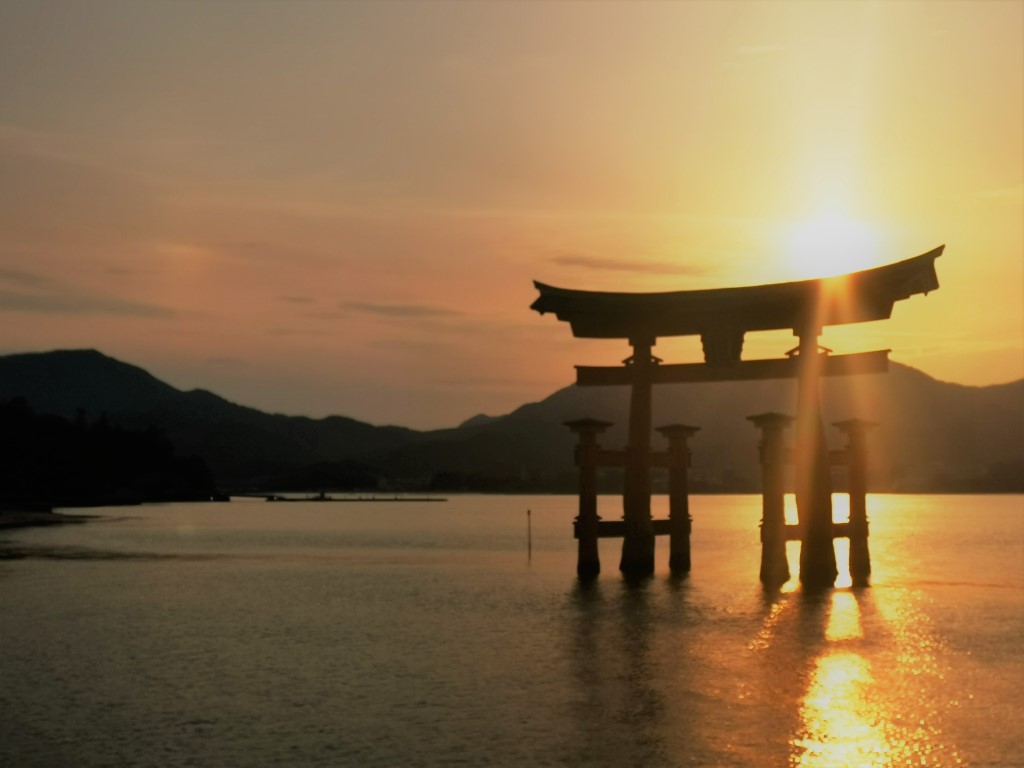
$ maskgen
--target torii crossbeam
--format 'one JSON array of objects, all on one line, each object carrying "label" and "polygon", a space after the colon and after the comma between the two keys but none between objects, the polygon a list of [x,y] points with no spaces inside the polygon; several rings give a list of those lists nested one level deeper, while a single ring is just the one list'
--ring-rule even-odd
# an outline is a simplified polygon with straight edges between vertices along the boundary
[{"label": "torii crossbeam", "polygon": [[[837,573],[832,537],[831,483],[820,408],[820,376],[886,372],[889,349],[848,355],[831,355],[820,350],[818,340],[824,327],[890,318],[895,302],[939,288],[934,262],[944,251],[944,245],[921,255],[889,265],[835,277],[778,284],[707,290],[654,293],[597,292],[559,288],[534,282],[540,294],[530,308],[569,323],[575,338],[625,338],[634,350],[622,367],[577,367],[578,386],[630,385],[629,441],[625,461],[623,550],[619,568],[627,575],[647,575],[654,570],[654,532],[650,514],[651,420],[651,388],[654,383],[740,380],[795,377],[799,380],[795,452],[797,503],[804,538],[801,550],[801,579],[806,585],[832,585]],[[785,359],[741,360],[743,342],[746,332],[791,329],[800,343]],[[650,352],[659,337],[700,335],[705,363],[663,366]]]}]

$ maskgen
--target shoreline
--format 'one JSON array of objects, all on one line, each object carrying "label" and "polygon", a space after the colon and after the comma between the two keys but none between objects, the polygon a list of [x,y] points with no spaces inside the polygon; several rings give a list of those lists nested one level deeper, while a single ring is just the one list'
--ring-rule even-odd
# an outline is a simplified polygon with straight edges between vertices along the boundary
[{"label": "shoreline", "polygon": [[97,515],[74,515],[57,512],[6,510],[0,512],[0,530],[72,524],[81,524],[97,518]]}]

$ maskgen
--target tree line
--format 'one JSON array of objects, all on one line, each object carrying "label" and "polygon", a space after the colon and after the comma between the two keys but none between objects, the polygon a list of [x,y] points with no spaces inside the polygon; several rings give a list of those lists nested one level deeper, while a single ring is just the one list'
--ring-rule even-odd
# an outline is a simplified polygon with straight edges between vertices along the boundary
[{"label": "tree line", "polygon": [[11,508],[90,506],[168,501],[188,501],[209,499],[216,494],[216,483],[203,458],[177,456],[173,446],[158,428],[132,430],[111,425],[103,414],[91,422],[82,410],[74,420],[55,415],[35,413],[24,397],[0,402],[0,506]]}]

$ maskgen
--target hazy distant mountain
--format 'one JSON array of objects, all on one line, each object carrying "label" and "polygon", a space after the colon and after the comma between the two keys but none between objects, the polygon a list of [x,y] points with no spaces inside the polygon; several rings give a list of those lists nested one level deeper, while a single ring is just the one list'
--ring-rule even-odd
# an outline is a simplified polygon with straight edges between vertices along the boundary
[{"label": "hazy distant mountain", "polygon": [[[204,456],[222,485],[234,487],[281,484],[306,488],[363,487],[375,481],[387,487],[492,490],[573,490],[573,437],[561,423],[587,415],[616,423],[601,439],[608,448],[624,446],[628,406],[628,388],[566,388],[502,417],[472,417],[457,428],[424,432],[395,427],[378,427],[343,417],[319,419],[273,415],[236,405],[206,391],[180,392],[143,371],[91,350],[0,356],[0,400],[22,395],[38,411],[74,416],[80,408],[92,420],[104,411],[111,422],[126,427],[159,426],[182,453]],[[871,437],[872,487],[879,490],[1024,490],[1024,380],[1000,386],[969,387],[939,382],[916,370],[894,363],[888,374],[826,379],[823,388],[826,423],[855,416],[880,422]],[[655,388],[654,425],[681,422],[702,428],[692,440],[694,488],[706,490],[750,490],[758,487],[757,431],[745,417],[770,410],[793,413],[796,387],[791,380],[660,386]],[[828,427],[833,448],[844,444],[839,431]]]},{"label": "hazy distant mountain", "polygon": [[472,427],[481,425],[491,423],[499,419],[500,417],[493,416],[485,414],[477,414],[462,422],[459,426],[460,428],[465,427]]},{"label": "hazy distant mountain", "polygon": [[[1024,381],[999,386],[969,387],[939,382],[912,368],[893,363],[888,374],[827,379],[823,386],[824,413],[832,448],[843,447],[845,440],[831,423],[856,416],[880,423],[870,436],[871,486],[876,489],[919,491],[987,490],[1024,491]],[[571,487],[573,438],[562,422],[587,416],[615,423],[601,438],[602,445],[615,449],[625,446],[629,392],[625,387],[581,388],[570,386],[537,403],[525,405],[510,414],[491,421],[425,435],[420,441],[398,448],[387,456],[384,464],[391,474],[413,476],[444,472],[452,486],[472,487],[493,477],[506,478],[505,486],[530,488]],[[758,432],[745,417],[769,411],[795,413],[795,382],[782,380],[710,384],[665,385],[654,389],[654,426],[680,422],[702,428],[691,441],[693,487],[703,490],[753,490],[759,486]],[[657,434],[652,444],[662,446]]]},{"label": "hazy distant mountain", "polygon": [[[832,448],[842,447],[846,441],[831,423],[856,416],[878,422],[869,439],[873,488],[897,490],[1024,490],[1024,381],[990,387],[968,387],[938,381],[910,367],[893,363],[888,374],[829,378],[823,381],[823,411]],[[795,413],[796,383],[788,380],[665,385],[654,388],[654,426],[680,422],[702,428],[691,440],[692,475],[699,485],[708,489],[748,489],[759,483],[757,448],[759,433],[745,417],[769,411]],[[524,406],[483,430],[504,430],[529,424],[550,426],[587,415],[615,423],[602,437],[602,445],[618,449],[627,443],[628,388],[586,388],[568,387],[540,402]],[[549,431],[548,441],[563,436],[561,451],[565,451],[564,426],[561,433]],[[659,435],[654,437],[655,448],[662,444]],[[426,444],[410,450],[427,450]]]}]

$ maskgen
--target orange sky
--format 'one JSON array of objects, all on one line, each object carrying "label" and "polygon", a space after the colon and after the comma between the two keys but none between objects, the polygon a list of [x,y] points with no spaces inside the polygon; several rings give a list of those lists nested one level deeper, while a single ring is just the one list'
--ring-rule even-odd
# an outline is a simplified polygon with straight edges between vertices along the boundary
[{"label": "orange sky", "polygon": [[[1024,377],[1024,2],[353,3],[297,2],[6,2],[0,15],[0,353],[90,346],[148,369],[177,387],[205,387],[243,404],[294,414],[340,413],[372,422],[427,427],[452,425],[478,412],[502,413],[571,382],[573,363],[613,364],[629,354],[625,343],[574,340],[565,325],[530,312],[533,279],[568,287],[641,291],[709,288],[797,279],[899,260],[947,243],[937,266],[942,289],[898,304],[891,321],[827,332],[822,341],[840,353],[892,347],[892,357],[942,379],[980,386]],[[795,344],[787,334],[748,335],[745,356],[776,357]],[[671,363],[698,359],[699,340],[660,341],[655,352]]]}]

